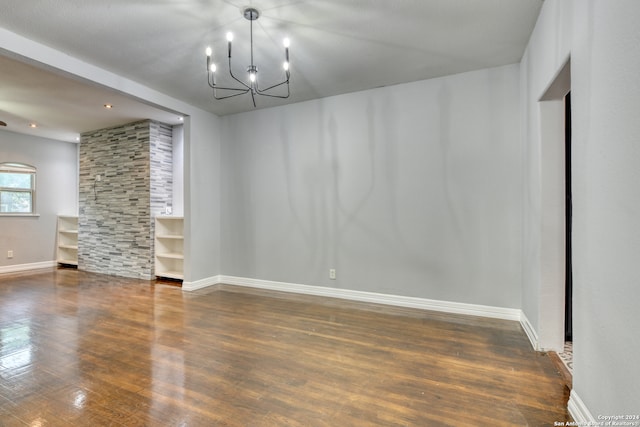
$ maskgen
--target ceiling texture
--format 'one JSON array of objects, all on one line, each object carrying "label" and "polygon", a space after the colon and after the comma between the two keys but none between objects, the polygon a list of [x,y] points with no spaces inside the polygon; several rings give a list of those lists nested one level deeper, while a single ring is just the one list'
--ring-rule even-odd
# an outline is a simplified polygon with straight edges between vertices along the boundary
[{"label": "ceiling texture", "polygon": [[[291,96],[287,100],[256,97],[257,109],[520,62],[544,0],[84,0],[3,0],[0,4],[0,27],[220,116],[254,109],[250,95],[219,101],[214,99],[206,82],[205,48],[210,45],[218,70],[218,83],[227,83],[226,32],[234,32],[232,65],[235,74],[244,77],[249,63],[249,22],[241,15],[245,6],[258,8],[262,16],[254,23],[254,55],[262,87],[283,79],[284,37],[291,38]],[[150,118],[173,124],[179,123],[178,115],[146,105],[105,88],[53,70],[43,64],[21,62],[19,58],[0,57],[0,120],[8,124],[3,129],[64,140],[74,140],[78,133],[126,123],[137,119]],[[106,112],[104,103],[111,103],[116,107]],[[38,129],[29,128],[28,123],[38,123]]]}]

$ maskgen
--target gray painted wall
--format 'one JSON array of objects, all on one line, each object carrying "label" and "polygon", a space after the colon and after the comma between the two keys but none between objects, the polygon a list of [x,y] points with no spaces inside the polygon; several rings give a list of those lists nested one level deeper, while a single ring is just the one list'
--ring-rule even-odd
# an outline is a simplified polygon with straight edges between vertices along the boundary
[{"label": "gray painted wall", "polygon": [[[514,308],[521,307],[521,171],[522,159],[519,117],[519,66],[513,65],[223,117],[222,272],[228,275]],[[329,268],[337,269],[337,280],[328,280]]]},{"label": "gray painted wall", "polygon": [[543,159],[540,155],[541,125],[539,98],[571,54],[573,182],[574,363],[573,392],[584,402],[596,421],[600,415],[638,415],[640,390],[640,342],[638,338],[640,297],[638,259],[640,248],[640,200],[638,192],[640,153],[638,142],[640,138],[640,89],[638,73],[640,69],[640,27],[636,24],[640,13],[640,3],[635,0],[597,1],[546,0],[522,62],[524,135],[526,147],[524,183],[525,252],[523,274],[523,310],[537,329],[547,304],[541,281],[541,241],[545,234],[541,226],[541,214],[549,208],[541,202]]},{"label": "gray painted wall", "polygon": [[[78,186],[77,175],[78,144],[58,141],[5,131],[0,131],[0,162],[20,162],[37,167],[36,200],[36,207],[39,217],[12,217],[0,216],[0,267],[51,261],[55,260],[56,232],[57,214],[77,215]],[[7,250],[14,250],[14,258],[7,259]]]},{"label": "gray painted wall", "polygon": [[576,129],[574,138],[575,156],[576,196],[574,200],[575,254],[574,262],[575,292],[575,367],[574,387],[595,416],[613,414],[638,415],[640,411],[640,341],[637,334],[640,329],[640,270],[637,263],[640,258],[640,82],[640,25],[640,2],[632,0],[602,1],[592,0],[573,4],[576,11],[573,79]]},{"label": "gray painted wall", "polygon": [[212,114],[194,111],[190,116],[185,117],[184,132],[184,183],[185,269],[184,274],[185,282],[194,282],[200,280],[209,281],[221,273],[221,240],[220,236],[221,222],[221,189],[220,119]]}]

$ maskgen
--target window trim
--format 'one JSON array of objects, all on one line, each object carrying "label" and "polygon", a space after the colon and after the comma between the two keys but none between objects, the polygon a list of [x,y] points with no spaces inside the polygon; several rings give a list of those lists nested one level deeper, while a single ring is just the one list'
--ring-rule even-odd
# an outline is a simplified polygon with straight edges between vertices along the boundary
[{"label": "window trim", "polygon": [[0,212],[0,216],[15,217],[28,217],[39,216],[36,210],[37,206],[36,201],[36,192],[37,168],[31,165],[15,162],[4,162],[0,164],[0,173],[6,172],[13,173],[22,173],[32,175],[31,185],[31,189],[29,190],[22,188],[0,187],[0,192],[4,191],[9,192],[29,193],[31,196],[31,212]]}]

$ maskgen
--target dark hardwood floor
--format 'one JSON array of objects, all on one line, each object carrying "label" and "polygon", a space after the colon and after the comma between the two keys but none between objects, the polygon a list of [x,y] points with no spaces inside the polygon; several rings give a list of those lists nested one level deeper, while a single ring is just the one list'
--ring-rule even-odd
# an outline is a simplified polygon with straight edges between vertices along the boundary
[{"label": "dark hardwood floor", "polygon": [[513,322],[223,286],[187,293],[171,285],[64,270],[0,278],[0,426],[10,426],[490,426],[542,426],[570,420],[566,410],[569,391],[549,355],[533,351],[518,322]]}]

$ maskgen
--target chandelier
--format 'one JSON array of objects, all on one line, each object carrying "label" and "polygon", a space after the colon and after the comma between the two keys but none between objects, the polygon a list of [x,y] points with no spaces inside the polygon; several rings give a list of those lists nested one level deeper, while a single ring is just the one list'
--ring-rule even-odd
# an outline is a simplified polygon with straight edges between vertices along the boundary
[{"label": "chandelier", "polygon": [[[289,88],[290,73],[289,66],[289,48],[290,42],[288,38],[284,38],[283,42],[285,49],[285,60],[283,64],[283,68],[285,72],[285,79],[280,82],[264,88],[260,88],[258,76],[258,67],[254,64],[253,37],[253,22],[259,18],[260,14],[258,10],[252,7],[248,7],[243,10],[243,17],[250,21],[250,64],[247,68],[248,78],[246,82],[236,77],[233,73],[231,65],[233,33],[227,33],[228,49],[228,67],[231,78],[237,82],[241,87],[228,87],[222,86],[216,83],[216,72],[217,68],[212,57],[212,49],[208,46],[206,50],[208,84],[213,90],[213,95],[215,99],[220,100],[238,96],[250,93],[253,102],[253,106],[256,107],[255,95],[258,95],[284,99],[289,97],[290,93]],[[286,86],[286,95],[271,92],[281,86]],[[222,91],[219,95],[218,91]]]}]

